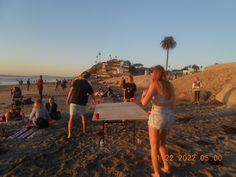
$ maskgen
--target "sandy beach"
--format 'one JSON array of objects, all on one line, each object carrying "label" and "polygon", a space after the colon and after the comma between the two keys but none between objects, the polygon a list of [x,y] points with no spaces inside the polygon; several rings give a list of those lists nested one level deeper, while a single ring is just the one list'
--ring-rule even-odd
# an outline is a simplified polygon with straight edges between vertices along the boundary
[{"label": "sandy beach", "polygon": [[[45,86],[44,93],[55,97],[57,103],[62,114],[63,118],[49,128],[39,130],[30,138],[25,140],[9,139],[5,137],[0,138],[1,143],[0,148],[0,175],[3,176],[117,176],[121,177],[126,176],[151,176],[152,171],[148,133],[147,121],[141,121],[137,122],[137,130],[136,139],[142,140],[142,147],[137,147],[132,144],[132,135],[131,126],[128,122],[127,128],[122,124],[109,124],[106,134],[106,140],[103,147],[99,147],[99,137],[98,135],[101,130],[101,124],[92,122],[92,117],[95,105],[89,102],[87,111],[88,133],[84,135],[80,133],[70,140],[67,139],[68,106],[65,103],[66,93],[61,90],[55,92],[55,85],[49,84]],[[222,104],[218,103],[205,103],[199,106],[196,106],[190,102],[184,101],[178,101],[176,106],[175,113],[176,121],[168,136],[167,145],[171,170],[170,176],[234,176],[236,172],[236,165],[235,161],[236,157],[236,129],[235,116],[236,112],[234,108],[228,108]],[[0,86],[0,111],[4,113],[9,102],[9,91],[12,86]],[[10,135],[18,131],[24,123],[22,120],[18,122],[11,122],[7,129],[7,134]],[[31,91],[27,91],[23,85],[23,95],[26,97],[35,97],[37,94],[36,86],[32,86]],[[28,105],[23,107],[23,112],[28,116],[32,107]],[[136,99],[136,103],[140,105],[140,99],[141,89],[139,89]],[[80,125],[75,130],[82,132],[80,122],[76,122]],[[150,106],[143,108],[147,111],[150,110]],[[205,160],[205,155],[209,156],[210,160]],[[47,96],[44,100],[46,102]]]}]

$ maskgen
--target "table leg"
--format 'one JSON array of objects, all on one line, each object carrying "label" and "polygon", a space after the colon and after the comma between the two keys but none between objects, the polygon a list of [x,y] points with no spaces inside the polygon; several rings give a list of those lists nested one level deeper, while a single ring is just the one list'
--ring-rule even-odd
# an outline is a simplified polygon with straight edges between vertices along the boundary
[{"label": "table leg", "polygon": [[135,128],[136,130],[135,125],[135,119],[133,122],[133,144],[135,145],[136,132]]},{"label": "table leg", "polygon": [[102,126],[103,126],[102,131],[103,129],[102,139],[103,137],[103,143],[104,141],[104,135],[105,137],[104,133],[105,135],[104,129],[105,121],[103,121]]}]

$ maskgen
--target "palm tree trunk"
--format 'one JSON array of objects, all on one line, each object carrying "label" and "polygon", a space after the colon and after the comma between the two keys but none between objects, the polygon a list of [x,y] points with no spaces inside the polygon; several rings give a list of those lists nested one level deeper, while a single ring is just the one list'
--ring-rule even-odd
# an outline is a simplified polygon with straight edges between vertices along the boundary
[{"label": "palm tree trunk", "polygon": [[169,53],[169,49],[167,49],[167,53],[166,64],[166,71],[167,73],[168,65],[168,59]]}]

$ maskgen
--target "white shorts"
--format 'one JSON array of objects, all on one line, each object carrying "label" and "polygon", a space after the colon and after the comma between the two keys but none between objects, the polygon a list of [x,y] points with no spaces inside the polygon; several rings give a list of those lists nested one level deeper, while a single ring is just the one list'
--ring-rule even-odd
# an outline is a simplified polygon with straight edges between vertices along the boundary
[{"label": "white shorts", "polygon": [[86,113],[86,106],[76,104],[72,103],[70,105],[70,115],[76,116],[74,115],[84,116]]},{"label": "white shorts", "polygon": [[167,108],[160,108],[158,109],[152,109],[151,114],[149,118],[148,124],[149,126],[154,128],[158,130],[160,129],[164,129],[169,130],[172,126],[174,122],[174,118],[173,114],[171,110]]}]

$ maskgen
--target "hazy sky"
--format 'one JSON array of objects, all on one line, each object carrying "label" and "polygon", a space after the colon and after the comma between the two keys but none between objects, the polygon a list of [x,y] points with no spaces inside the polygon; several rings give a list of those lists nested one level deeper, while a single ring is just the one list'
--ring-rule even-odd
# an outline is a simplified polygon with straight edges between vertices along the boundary
[{"label": "hazy sky", "polygon": [[158,0],[73,0],[68,1],[56,0],[0,0],[0,74],[41,74],[71,76],[75,75],[95,64],[96,56],[101,51],[103,60],[107,59],[109,55],[116,56],[123,59],[129,60],[133,63],[142,63],[146,66],[152,66],[158,64],[165,65],[166,52],[162,50],[160,43],[163,38],[170,35],[174,37],[177,43],[177,47],[170,53],[169,65],[173,68],[179,68],[191,64],[196,64],[205,66],[210,64],[236,61],[236,0],[174,0],[170,1]]}]

